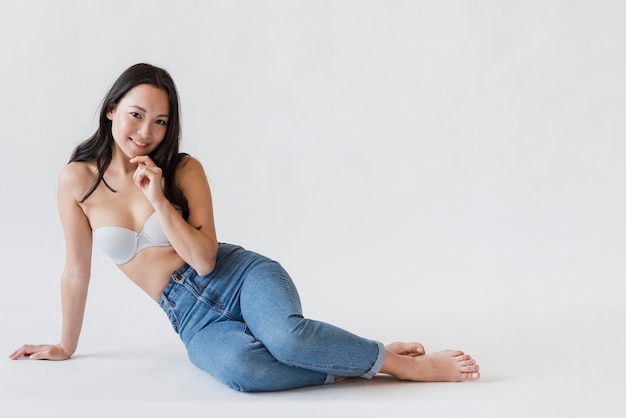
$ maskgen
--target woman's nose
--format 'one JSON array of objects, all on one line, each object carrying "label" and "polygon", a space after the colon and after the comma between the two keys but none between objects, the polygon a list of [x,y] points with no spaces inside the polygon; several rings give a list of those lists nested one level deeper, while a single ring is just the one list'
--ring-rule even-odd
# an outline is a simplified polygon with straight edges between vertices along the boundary
[{"label": "woman's nose", "polygon": [[141,124],[138,130],[138,132],[143,138],[147,138],[150,137],[152,131],[152,127],[150,123],[146,122]]}]

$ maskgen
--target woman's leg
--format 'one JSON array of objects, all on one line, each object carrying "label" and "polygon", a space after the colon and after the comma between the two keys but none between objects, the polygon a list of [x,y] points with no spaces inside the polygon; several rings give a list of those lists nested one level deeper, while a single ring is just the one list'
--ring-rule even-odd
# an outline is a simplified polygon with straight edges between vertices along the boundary
[{"label": "woman's leg", "polygon": [[478,363],[470,356],[459,350],[447,350],[426,354],[420,343],[393,343],[385,347],[379,342],[365,339],[332,325],[303,317],[300,301],[296,288],[286,271],[278,263],[268,260],[264,260],[251,265],[242,286],[240,296],[241,312],[252,333],[262,342],[276,359],[285,364],[346,377],[360,376],[371,379],[378,372],[394,376],[402,380],[419,381],[455,381],[478,380],[480,376]]},{"label": "woman's leg", "polygon": [[340,376],[358,376],[370,378],[380,370],[385,359],[386,352],[382,343],[360,337],[335,326],[303,317],[298,293],[289,275],[278,263],[267,259],[262,259],[253,263],[248,269],[240,292],[241,313],[252,334],[267,347],[272,356],[282,363],[298,368],[302,368]]},{"label": "woman's leg", "polygon": [[424,354],[423,346],[418,343],[392,343],[387,346],[387,355],[380,372],[392,375],[402,380],[435,382],[439,381],[454,382],[477,380],[480,378],[479,367],[474,359],[460,350],[445,350],[428,354]]},{"label": "woman's leg", "polygon": [[191,362],[201,369],[206,371],[227,385],[234,389],[245,392],[266,391],[277,391],[332,383],[333,377],[325,373],[289,366],[280,362],[269,353],[262,343],[252,336],[248,331],[245,323],[231,320],[212,323],[199,331],[187,342],[187,350]]},{"label": "woman's leg", "polygon": [[297,291],[288,275],[279,264],[250,252],[234,251],[229,253],[208,277],[197,277],[192,270],[175,273],[160,302],[188,349],[191,361],[232,387],[244,391],[271,391],[318,385],[333,382],[333,375],[371,377],[378,372],[387,373],[406,380],[474,380],[478,378],[478,366],[472,358],[460,352],[449,350],[423,356],[423,347],[417,343],[393,343],[385,347],[379,342],[367,340],[328,324],[303,318]]}]

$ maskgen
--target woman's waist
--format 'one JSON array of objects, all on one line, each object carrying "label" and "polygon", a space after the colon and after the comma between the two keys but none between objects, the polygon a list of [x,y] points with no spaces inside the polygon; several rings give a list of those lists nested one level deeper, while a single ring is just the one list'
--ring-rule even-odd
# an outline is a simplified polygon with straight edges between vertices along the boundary
[{"label": "woman's waist", "polygon": [[245,250],[240,246],[220,243],[214,269],[207,275],[200,276],[193,267],[185,263],[171,274],[169,281],[159,296],[157,302],[169,316],[177,332],[185,339],[184,335],[192,334],[198,329],[209,323],[225,317],[236,320],[242,320],[238,297],[242,285],[251,266],[265,258],[253,252]]},{"label": "woman's waist", "polygon": [[178,270],[181,266],[185,265],[185,261],[174,251],[172,247],[156,247],[140,252],[131,262],[118,266],[126,276],[151,297],[153,300],[158,301],[160,295],[170,281],[172,272]]},{"label": "woman's waist", "polygon": [[[176,274],[189,268],[189,266],[176,252],[172,247],[154,247],[143,251],[139,253],[129,262],[118,266],[127,276],[154,300],[157,301],[162,293],[166,290],[168,284],[175,280]],[[226,243],[219,243],[215,266],[214,270],[227,260],[230,255],[242,249],[240,246]]]},{"label": "woman's waist", "polygon": [[[160,294],[165,294],[167,297],[168,291],[174,284],[181,284],[186,281],[189,277],[198,275],[197,273],[192,266],[191,266],[179,257],[180,262],[174,265],[167,275],[166,283],[162,287]],[[233,260],[231,256],[244,251],[242,247],[237,245],[225,243],[219,243],[216,258],[215,265],[212,271],[204,277],[208,277],[207,278],[215,275],[215,273],[219,272],[225,264]]]}]

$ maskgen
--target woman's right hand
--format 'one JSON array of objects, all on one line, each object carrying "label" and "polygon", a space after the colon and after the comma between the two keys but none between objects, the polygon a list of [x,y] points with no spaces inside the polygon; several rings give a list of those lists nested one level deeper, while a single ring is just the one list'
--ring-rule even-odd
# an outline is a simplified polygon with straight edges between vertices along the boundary
[{"label": "woman's right hand", "polygon": [[30,345],[26,344],[15,351],[9,356],[10,359],[15,360],[26,357],[32,360],[65,360],[70,358],[72,356],[60,345]]}]

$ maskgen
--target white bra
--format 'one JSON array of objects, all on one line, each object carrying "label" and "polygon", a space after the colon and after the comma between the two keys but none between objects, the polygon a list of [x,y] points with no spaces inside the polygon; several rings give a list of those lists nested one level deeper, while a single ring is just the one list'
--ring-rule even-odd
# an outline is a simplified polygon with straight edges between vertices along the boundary
[{"label": "white bra", "polygon": [[138,232],[127,228],[116,226],[106,226],[100,227],[93,231],[93,235],[94,239],[103,252],[107,255],[117,264],[123,264],[129,262],[137,253],[146,248],[157,246],[165,247],[171,244],[162,229],[155,212],[154,211],[146,221],[142,231]]}]

